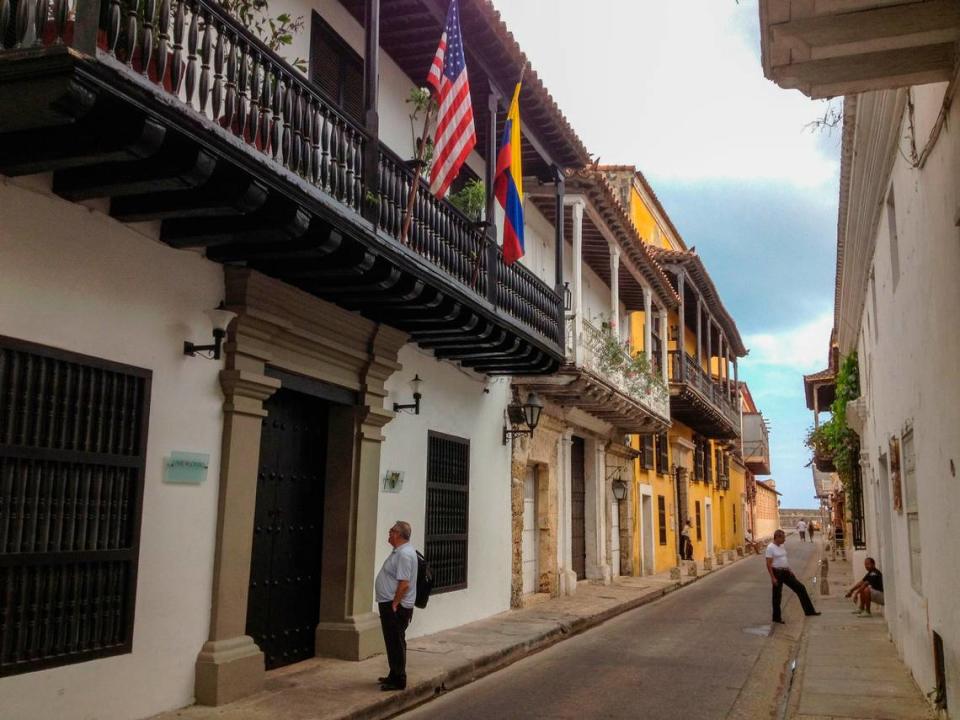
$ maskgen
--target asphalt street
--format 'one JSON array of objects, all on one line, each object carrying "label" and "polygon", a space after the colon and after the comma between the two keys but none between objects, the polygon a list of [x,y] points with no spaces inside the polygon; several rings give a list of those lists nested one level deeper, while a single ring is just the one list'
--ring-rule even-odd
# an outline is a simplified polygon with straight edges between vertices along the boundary
[{"label": "asphalt street", "polygon": [[[708,720],[726,717],[752,674],[769,672],[773,683],[780,669],[762,667],[758,659],[770,637],[770,583],[761,557],[751,557],[655,602],[637,609],[430,702],[400,717],[407,719],[505,720],[511,718],[624,718]],[[791,566],[800,574],[817,546],[790,538],[787,543]],[[797,603],[791,590],[784,588],[784,602]],[[815,587],[807,581],[808,590],[816,603]]]}]

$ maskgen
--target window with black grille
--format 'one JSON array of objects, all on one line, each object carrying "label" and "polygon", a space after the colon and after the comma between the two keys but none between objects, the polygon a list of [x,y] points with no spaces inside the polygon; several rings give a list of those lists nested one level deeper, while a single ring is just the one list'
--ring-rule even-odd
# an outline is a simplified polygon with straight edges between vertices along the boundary
[{"label": "window with black grille", "polygon": [[0,336],[0,676],[131,652],[151,372]]},{"label": "window with black grille", "polygon": [[665,504],[665,498],[662,494],[657,496],[658,512],[658,521],[659,543],[661,545],[667,545],[666,511]]},{"label": "window with black grille", "polygon": [[713,481],[713,471],[712,460],[710,452],[709,440],[702,440],[701,442],[704,467],[704,482],[709,486]]},{"label": "window with black grille", "polygon": [[332,102],[351,118],[363,122],[363,93],[364,71],[363,59],[343,39],[315,10],[312,14],[309,72],[309,79],[317,85],[326,98]]},{"label": "window with black grille", "polygon": [[699,482],[705,479],[705,465],[704,448],[702,444],[699,440],[695,440],[695,447],[694,456],[695,460],[694,469],[694,481]]},{"label": "window with black grille", "polygon": [[430,563],[434,578],[433,593],[467,588],[467,571],[470,449],[469,440],[430,431],[428,438],[427,473],[427,492],[424,554]]},{"label": "window with black grille", "polygon": [[654,435],[641,435],[641,451],[640,460],[641,468],[645,470],[653,469],[655,460]]},{"label": "window with black grille", "polygon": [[695,514],[696,536],[697,540],[700,541],[702,540],[702,528],[701,505],[698,499],[695,503]]},{"label": "window with black grille", "polygon": [[668,433],[661,433],[657,438],[656,473],[663,475],[669,473]]}]

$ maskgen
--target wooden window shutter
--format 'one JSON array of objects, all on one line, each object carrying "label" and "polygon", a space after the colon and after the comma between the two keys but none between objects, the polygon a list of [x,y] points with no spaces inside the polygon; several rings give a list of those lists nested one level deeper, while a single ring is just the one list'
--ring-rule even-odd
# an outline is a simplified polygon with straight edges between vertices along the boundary
[{"label": "wooden window shutter", "polygon": [[641,464],[642,469],[648,470],[654,467],[654,435],[642,435]]},{"label": "wooden window shutter", "polygon": [[315,10],[312,15],[309,78],[329,101],[339,108],[349,117],[359,122],[363,122],[363,95],[364,65],[363,60]]},{"label": "wooden window shutter", "polygon": [[467,588],[467,578],[470,465],[470,449],[469,440],[431,432],[428,436],[426,517],[424,539],[424,555],[430,563],[434,578],[433,593]]},{"label": "wooden window shutter", "polygon": [[151,371],[7,338],[0,337],[0,604],[0,677],[130,652],[132,644],[151,378]]}]

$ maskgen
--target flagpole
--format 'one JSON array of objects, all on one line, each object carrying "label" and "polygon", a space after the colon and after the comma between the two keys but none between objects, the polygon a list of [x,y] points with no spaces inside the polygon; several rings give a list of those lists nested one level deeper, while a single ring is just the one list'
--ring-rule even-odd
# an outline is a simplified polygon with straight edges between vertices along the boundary
[{"label": "flagpole", "polygon": [[412,220],[412,215],[415,198],[419,188],[419,183],[424,163],[423,158],[425,153],[431,112],[435,104],[432,94],[425,110],[423,132],[418,145],[416,163],[413,181],[407,201],[400,237],[400,242],[405,243],[408,235]]}]

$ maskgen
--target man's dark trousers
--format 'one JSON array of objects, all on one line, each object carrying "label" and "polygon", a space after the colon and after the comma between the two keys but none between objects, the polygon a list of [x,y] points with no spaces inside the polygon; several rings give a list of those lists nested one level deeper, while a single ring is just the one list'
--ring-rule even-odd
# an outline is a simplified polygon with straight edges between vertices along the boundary
[{"label": "man's dark trousers", "polygon": [[406,650],[405,632],[412,618],[413,609],[398,605],[397,610],[393,611],[392,602],[379,602],[378,607],[381,624],[389,665],[389,681],[403,688],[406,684],[406,674],[405,670]]},{"label": "man's dark trousers", "polygon": [[782,622],[781,608],[782,588],[785,585],[795,592],[799,599],[805,615],[811,615],[817,613],[805,587],[789,569],[779,568],[773,568],[773,572],[778,581],[773,587],[772,594],[773,622]]}]

